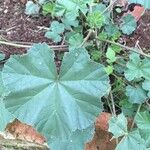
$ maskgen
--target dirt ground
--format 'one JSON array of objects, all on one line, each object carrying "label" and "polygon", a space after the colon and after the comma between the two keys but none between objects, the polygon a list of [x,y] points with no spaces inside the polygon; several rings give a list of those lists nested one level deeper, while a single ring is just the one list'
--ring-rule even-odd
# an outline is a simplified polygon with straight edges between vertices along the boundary
[{"label": "dirt ground", "polygon": [[139,44],[139,46],[143,49],[145,53],[150,53],[150,10],[147,10],[138,22],[138,26],[137,27],[136,32],[134,32],[132,36],[128,37],[126,37],[127,44],[128,46],[132,46],[133,47],[137,45],[135,44]]},{"label": "dirt ground", "polygon": [[[26,5],[22,4],[20,0],[0,0],[0,39],[4,39],[8,41],[16,41],[19,43],[24,44],[28,44],[41,42],[45,42],[49,44],[51,44],[51,41],[48,39],[44,37],[44,30],[40,30],[39,27],[46,26],[48,27],[50,23],[50,17],[38,16],[40,17],[30,17],[24,14],[24,10],[25,6]],[[4,54],[8,55],[16,53],[21,53],[25,51],[25,49],[12,47],[8,46],[0,45],[0,51],[6,53]]]},{"label": "dirt ground", "polygon": [[[25,5],[20,1],[24,1],[22,0],[0,0],[0,39],[4,39],[7,41],[17,41],[17,43],[25,44],[29,44],[41,42],[45,42],[51,45],[53,44],[50,40],[44,37],[44,30],[40,30],[40,27],[44,27],[42,26],[48,27],[50,23],[51,18],[47,16],[46,17],[41,15],[36,17],[29,17],[28,15],[24,14]],[[139,20],[137,29],[135,33],[131,36],[127,37],[125,37],[128,46],[134,46],[138,44],[143,49],[147,49],[143,52],[149,53],[150,51],[150,10],[145,13],[143,17]],[[4,45],[0,45],[0,52],[6,53],[6,57],[10,57],[8,56],[12,54],[22,53],[26,51],[26,49],[22,48],[18,48]]]}]

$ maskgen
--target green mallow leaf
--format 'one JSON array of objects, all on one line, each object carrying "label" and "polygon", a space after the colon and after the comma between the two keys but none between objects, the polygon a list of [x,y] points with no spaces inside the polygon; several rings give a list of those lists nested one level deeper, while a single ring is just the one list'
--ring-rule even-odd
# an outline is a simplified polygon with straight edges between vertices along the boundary
[{"label": "green mallow leaf", "polygon": [[7,124],[13,117],[12,116],[5,107],[3,101],[2,100],[2,96],[3,98],[2,94],[4,94],[5,89],[3,85],[1,74],[1,71],[0,74],[0,131],[4,130]]},{"label": "green mallow leaf", "polygon": [[145,59],[141,59],[139,56],[139,54],[133,53],[130,55],[130,59],[128,63],[127,64],[127,70],[125,71],[125,75],[126,79],[130,81],[135,79],[139,79],[139,78],[143,77],[149,80],[150,80],[150,59],[146,58]]},{"label": "green mallow leaf", "polygon": [[142,84],[142,88],[147,91],[148,91],[148,96],[150,99],[150,80],[145,80]]},{"label": "green mallow leaf", "polygon": [[65,29],[70,30],[71,30],[72,27],[78,27],[79,23],[80,22],[76,19],[77,15],[75,12],[69,12],[67,13],[66,13],[64,17],[61,19],[65,27]]},{"label": "green mallow leaf", "polygon": [[111,47],[108,47],[106,54],[106,56],[108,60],[107,61],[108,63],[112,63],[116,61],[116,55],[115,51],[113,51]]},{"label": "green mallow leaf", "polygon": [[85,129],[81,130],[77,130],[73,132],[68,140],[61,141],[58,139],[51,143],[48,144],[51,145],[51,149],[58,150],[83,150],[85,146],[85,143],[89,142],[93,137],[94,135],[94,126],[90,126]]},{"label": "green mallow leaf", "polygon": [[135,18],[130,14],[127,15],[122,18],[122,23],[120,24],[120,28],[123,33],[128,35],[132,34],[134,30],[135,30],[137,25],[136,22]]},{"label": "green mallow leaf", "polygon": [[128,134],[127,127],[127,121],[126,117],[122,114],[118,115],[117,117],[113,116],[109,121],[109,127],[108,131],[112,133],[113,133],[113,137],[117,138],[124,135]]},{"label": "green mallow leaf", "polygon": [[53,41],[57,43],[61,41],[62,37],[58,34],[54,32],[48,31],[45,33],[45,37],[46,37],[53,40]]},{"label": "green mallow leaf", "polygon": [[99,28],[99,29],[104,25],[105,19],[105,18],[100,12],[96,11],[91,13],[87,16],[87,21],[88,25],[92,28]]},{"label": "green mallow leaf", "polygon": [[79,9],[83,14],[86,14],[88,10],[87,4],[89,4],[93,1],[91,0],[83,0],[85,1],[77,0],[57,0],[56,7],[56,12],[57,16],[61,16],[65,13],[71,12],[74,13],[78,14]]},{"label": "green mallow leaf", "polygon": [[92,8],[92,12],[99,12],[100,14],[103,13],[103,17],[105,18],[105,24],[109,24],[110,22],[110,12],[109,11],[105,11],[106,9],[106,5],[102,3],[97,3],[93,4]]},{"label": "green mallow leaf", "polygon": [[42,6],[42,11],[44,15],[46,15],[50,13],[52,16],[55,14],[55,4],[51,2],[49,2],[43,5]]},{"label": "green mallow leaf", "polygon": [[120,101],[119,104],[121,107],[122,112],[125,116],[130,117],[130,118],[135,116],[135,113],[138,107],[138,104],[134,104],[129,102],[127,99],[124,99]]},{"label": "green mallow leaf", "polygon": [[28,2],[27,0],[25,12],[27,15],[35,15],[39,14],[40,6],[39,4],[32,2],[34,1],[29,0]]},{"label": "green mallow leaf", "polygon": [[99,61],[102,55],[102,52],[99,50],[92,50],[91,55],[91,59],[95,61]]},{"label": "green mallow leaf", "polygon": [[132,103],[142,104],[143,103],[146,101],[147,97],[146,93],[141,86],[135,86],[135,87],[128,85],[126,88],[126,94],[129,98],[129,101]]},{"label": "green mallow leaf", "polygon": [[139,132],[141,136],[145,141],[145,144],[147,148],[146,150],[150,150],[150,130],[144,129],[140,130],[142,129],[139,129]]},{"label": "green mallow leaf", "polygon": [[109,132],[111,132],[114,136],[112,137],[119,138],[117,137],[122,137],[121,141],[120,141],[115,150],[121,150],[125,149],[130,150],[137,150],[135,149],[142,150],[146,150],[147,141],[144,140],[141,136],[139,132],[139,130],[134,130],[130,132],[128,131],[127,126],[127,118],[122,114],[121,114],[116,117],[112,117],[109,122]]},{"label": "green mallow leaf", "polygon": [[58,75],[54,60],[54,51],[51,50],[48,45],[44,44],[35,44],[28,52],[27,54],[21,56],[15,55],[10,57],[10,58],[6,63],[2,72],[2,76],[3,82],[10,92],[8,96],[4,100],[6,108],[11,112],[19,119],[26,123],[34,126],[47,137],[50,142],[56,139],[61,141],[68,140],[73,132],[77,130],[83,130],[92,125],[96,117],[102,110],[102,104],[100,98],[109,92],[110,88],[109,81],[107,74],[105,73],[104,66],[92,61],[86,50],[82,48],[73,50],[65,54],[63,59],[61,69]]},{"label": "green mallow leaf", "polygon": [[58,22],[59,21],[54,21],[51,23],[50,30],[55,33],[60,34],[64,32],[64,25],[63,24]]},{"label": "green mallow leaf", "polygon": [[144,8],[150,9],[150,4],[149,0],[129,0],[130,3],[135,3],[140,4],[144,6]]},{"label": "green mallow leaf", "polygon": [[139,129],[141,137],[145,140],[146,144],[146,147],[149,148],[150,148],[150,113],[147,111],[143,112],[136,113],[138,114],[135,116],[135,120],[136,124],[140,130]]},{"label": "green mallow leaf", "polygon": [[60,42],[61,41],[61,37],[60,34],[63,33],[65,28],[64,29],[64,24],[60,23],[57,21],[53,21],[51,24],[51,25],[48,31],[45,33],[45,37],[52,39],[54,42]]},{"label": "green mallow leaf", "polygon": [[137,113],[136,117],[135,118],[136,123],[138,127],[138,128],[143,129],[149,131],[149,135],[150,133],[150,113],[147,111],[143,112],[141,112]]},{"label": "green mallow leaf", "polygon": [[73,35],[72,33],[72,37],[71,35],[68,41],[69,43],[69,48],[70,50],[75,49],[75,48],[80,46],[82,44],[83,40],[83,35],[79,33],[74,33]]},{"label": "green mallow leaf", "polygon": [[112,65],[107,65],[109,66],[105,67],[105,70],[108,75],[112,74],[114,69]]},{"label": "green mallow leaf", "polygon": [[[142,139],[140,135],[138,130],[134,130],[136,131],[133,131],[128,134],[122,138],[122,139],[117,146],[115,150],[146,150],[146,147],[144,139]],[[114,129],[117,130],[117,129],[118,128]]]},{"label": "green mallow leaf", "polygon": [[2,100],[0,98],[0,131],[3,131],[8,123],[13,119],[12,115],[11,115],[5,107],[5,106]]}]

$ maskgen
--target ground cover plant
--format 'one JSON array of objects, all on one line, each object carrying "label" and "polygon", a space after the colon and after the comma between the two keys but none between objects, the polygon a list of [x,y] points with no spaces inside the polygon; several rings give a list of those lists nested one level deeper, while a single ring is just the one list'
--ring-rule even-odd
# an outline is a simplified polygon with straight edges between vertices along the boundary
[{"label": "ground cover plant", "polygon": [[[0,94],[1,98],[0,103],[0,129],[2,132],[9,121],[16,118],[23,122],[32,126],[47,138],[50,149],[55,150],[83,150],[87,142],[91,140],[94,134],[94,122],[97,116],[103,112],[108,112],[113,115],[109,121],[109,127],[108,131],[112,134],[112,139],[116,139],[116,150],[124,150],[122,149],[132,150],[136,149],[143,150],[150,150],[150,81],[150,57],[148,49],[142,49],[138,44],[134,47],[127,46],[121,41],[122,37],[131,35],[136,29],[138,25],[137,21],[133,14],[127,13],[129,8],[122,10],[124,1],[111,0],[107,1],[81,0],[45,0],[33,1],[29,0],[26,4],[25,12],[29,17],[50,16],[51,20],[48,27],[40,27],[45,33],[45,37],[53,42],[54,46],[43,43],[38,43],[31,45],[23,45],[2,40],[0,42],[2,44],[24,47],[28,48],[27,52],[21,55],[11,55],[9,59],[5,59],[5,54],[0,54],[0,62],[5,62],[0,73]],[[137,3],[146,9],[150,9],[150,3],[146,0],[140,1],[129,0],[128,3]],[[66,48],[64,53],[57,53],[56,49],[58,45]],[[128,124],[128,118],[132,119],[130,127]],[[59,56],[61,64],[56,63]]]}]

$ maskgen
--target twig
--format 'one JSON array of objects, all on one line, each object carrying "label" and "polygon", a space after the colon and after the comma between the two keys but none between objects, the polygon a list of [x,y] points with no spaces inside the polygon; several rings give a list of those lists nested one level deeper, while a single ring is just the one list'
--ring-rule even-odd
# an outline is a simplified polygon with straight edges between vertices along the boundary
[{"label": "twig", "polygon": [[115,104],[112,92],[110,90],[110,95],[112,106],[113,115],[116,117],[117,115],[116,116]]},{"label": "twig", "polygon": [[[117,117],[116,113],[115,104],[113,96],[112,91],[110,91],[110,95],[112,106],[113,115],[116,117]],[[116,144],[118,144],[118,138],[116,138]]]},{"label": "twig", "polygon": [[89,30],[89,31],[87,35],[84,39],[80,46],[79,47],[85,46],[84,45],[91,35],[93,31],[94,30]]},{"label": "twig", "polygon": [[146,103],[150,109],[150,105],[147,99]]},{"label": "twig", "polygon": [[[4,41],[0,41],[0,44],[5,45],[16,47],[21,48],[30,48],[33,46],[31,45],[18,44],[16,43]],[[59,50],[64,51],[68,51],[68,46],[66,45],[52,45],[49,47],[56,51],[58,50],[59,52]],[[34,42],[33,44],[35,44]]]},{"label": "twig", "polygon": [[142,105],[141,103],[138,107],[138,108],[135,115],[132,123],[131,126],[130,130],[132,130],[133,126],[134,128],[135,121],[135,117],[140,110]]},{"label": "twig", "polygon": [[113,0],[115,1],[110,0],[110,4],[108,6],[102,13],[103,14],[113,6],[115,2],[119,1],[117,0]]},{"label": "twig", "polygon": [[98,39],[98,40],[106,42],[112,44],[119,46],[130,51],[137,53],[146,57],[150,58],[150,55],[146,54],[142,51],[138,49],[136,51],[134,48],[123,45],[119,43],[114,42],[109,40],[102,40]]}]

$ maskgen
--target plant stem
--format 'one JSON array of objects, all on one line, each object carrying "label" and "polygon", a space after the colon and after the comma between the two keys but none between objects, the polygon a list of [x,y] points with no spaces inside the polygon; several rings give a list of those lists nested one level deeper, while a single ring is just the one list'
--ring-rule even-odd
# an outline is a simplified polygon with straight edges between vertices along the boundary
[{"label": "plant stem", "polygon": [[147,99],[146,103],[150,109],[150,105]]},{"label": "plant stem", "polygon": [[103,14],[113,6],[115,2],[119,1],[117,0],[113,0],[115,1],[110,0],[110,2],[108,6],[102,13]]},{"label": "plant stem", "polygon": [[[116,117],[117,117],[116,113],[115,104],[113,96],[112,91],[110,91],[110,95],[112,106],[113,115]],[[116,146],[118,143],[118,138],[116,138]]]},{"label": "plant stem", "polygon": [[134,48],[123,45],[119,43],[114,42],[109,40],[100,40],[111,44],[117,45],[115,46],[119,46],[130,51],[137,53],[146,57],[150,58],[150,55],[146,54],[142,51],[138,49],[137,50]]},{"label": "plant stem", "polygon": [[113,115],[116,117],[117,115],[116,116],[115,104],[113,96],[112,91],[110,91],[110,95],[112,106]]},{"label": "plant stem", "polygon": [[93,30],[90,29],[87,35],[84,39],[80,46],[78,47],[83,47],[84,45],[91,35],[93,31]]},{"label": "plant stem", "polygon": [[[33,45],[28,45],[13,43],[14,42],[2,41],[0,39],[0,44],[5,45],[16,47],[21,48],[31,48],[32,46]],[[49,47],[55,50],[56,51],[60,51],[58,50],[64,51],[68,51],[68,46],[66,45],[52,45]],[[33,44],[35,44],[34,42]]]},{"label": "plant stem", "polygon": [[106,98],[107,102],[108,105],[111,113],[112,115],[113,113],[111,106],[111,105],[108,98]]},{"label": "plant stem", "polygon": [[141,103],[138,107],[138,108],[135,115],[132,123],[131,126],[130,130],[132,130],[134,126],[135,122],[135,117],[140,110],[142,105]]}]

